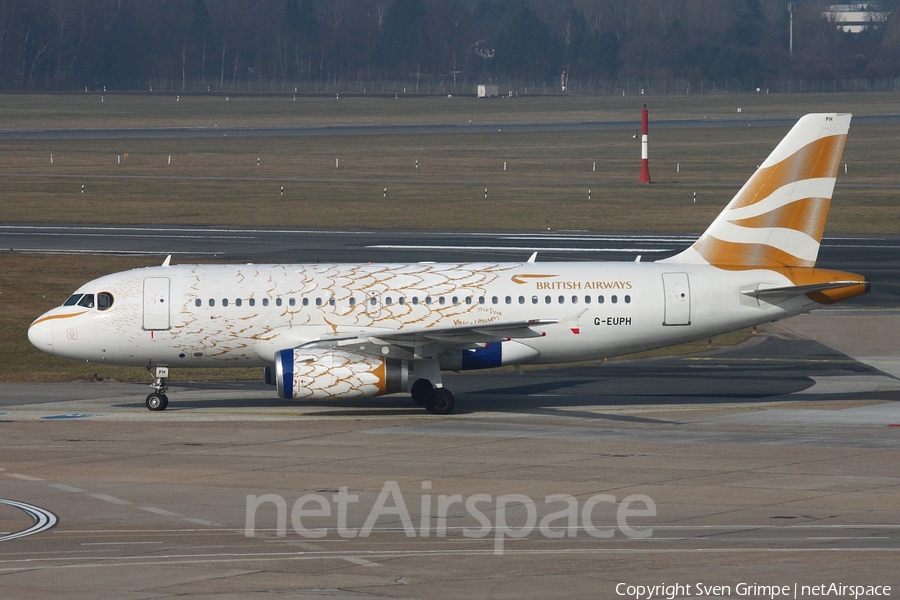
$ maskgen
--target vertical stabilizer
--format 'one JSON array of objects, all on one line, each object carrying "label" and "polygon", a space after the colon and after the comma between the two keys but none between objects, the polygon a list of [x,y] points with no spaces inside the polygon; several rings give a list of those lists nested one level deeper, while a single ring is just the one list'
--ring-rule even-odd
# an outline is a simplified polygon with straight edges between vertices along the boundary
[{"label": "vertical stabilizer", "polygon": [[809,114],[801,118],[699,239],[687,250],[664,261],[697,264],[710,264],[724,269],[737,270],[760,268],[814,267],[816,260],[851,118],[850,114]]}]

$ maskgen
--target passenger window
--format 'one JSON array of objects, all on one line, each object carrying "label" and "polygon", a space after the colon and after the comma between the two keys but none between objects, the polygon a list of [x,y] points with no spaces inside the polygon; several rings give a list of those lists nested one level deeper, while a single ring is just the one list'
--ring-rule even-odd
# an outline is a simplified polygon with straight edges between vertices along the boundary
[{"label": "passenger window", "polygon": [[202,300],[198,298],[195,301],[195,305],[196,307],[200,307],[202,304]]},{"label": "passenger window", "polygon": [[405,297],[401,297],[398,299],[398,303],[401,305],[405,305]]},{"label": "passenger window", "polygon": [[282,302],[282,298],[278,297],[275,302],[276,306],[282,306],[283,300]]},{"label": "passenger window", "polygon": [[268,306],[269,304],[269,299],[267,298],[263,298],[262,302],[263,306]]},{"label": "passenger window", "polygon": [[215,300],[211,298],[212,299],[209,299],[208,303],[210,307],[214,307],[215,305]]},{"label": "passenger window", "polygon": [[518,299],[519,304],[525,304],[525,297],[523,296],[519,296]]},{"label": "passenger window", "polygon": [[72,306],[77,305],[83,294],[74,294],[67,299],[62,306]]},{"label": "passenger window", "polygon": [[418,305],[419,301],[418,297],[414,296],[411,300],[413,305]]},{"label": "passenger window", "polygon": [[94,308],[94,294],[84,294],[78,302],[78,306],[81,306],[87,308]]},{"label": "passenger window", "polygon": [[227,307],[229,303],[228,299],[227,298],[223,298],[225,299],[222,299],[222,305],[223,307]]},{"label": "passenger window", "polygon": [[468,297],[468,295],[465,299],[465,303],[468,305],[471,305],[472,303],[472,297]]},{"label": "passenger window", "polygon": [[392,298],[390,297],[386,297],[385,299],[385,303],[388,307],[389,306],[392,304]]},{"label": "passenger window", "polygon": [[626,295],[625,297],[624,295],[624,302],[627,303],[631,303],[631,297],[630,295]]},{"label": "passenger window", "polygon": [[600,295],[602,296],[598,296],[597,302],[599,303],[597,304],[603,304],[604,302],[604,296]]},{"label": "passenger window", "polygon": [[241,298],[237,298],[235,301],[235,305],[238,307],[242,306],[242,300]]},{"label": "passenger window", "polygon": [[444,305],[446,301],[445,299],[446,298],[442,296],[440,297],[438,302],[440,305]]},{"label": "passenger window", "polygon": [[452,301],[454,305],[458,305],[459,304],[459,300],[457,296],[453,296],[452,299]]},{"label": "passenger window", "polygon": [[432,297],[430,296],[426,296],[425,301],[426,305],[428,305],[432,304]]},{"label": "passenger window", "polygon": [[618,302],[618,299],[616,295],[612,295],[614,296],[611,296],[611,302],[614,304]]},{"label": "passenger window", "polygon": [[309,305],[309,299],[305,297],[302,300],[302,305],[305,307]]},{"label": "passenger window", "polygon": [[546,297],[545,295],[545,302],[546,304],[550,304],[552,301],[552,300],[551,296],[547,295]]},{"label": "passenger window", "polygon": [[351,297],[349,300],[349,304],[350,306],[354,306],[356,305],[356,301],[354,297]]},{"label": "passenger window", "polygon": [[578,302],[578,297],[574,295],[572,297],[572,302],[573,304],[577,304]]},{"label": "passenger window", "polygon": [[291,297],[288,302],[289,306],[293,306],[292,307],[296,305],[296,299],[292,297]]},{"label": "passenger window", "polygon": [[591,302],[591,296],[587,296],[587,294],[584,298],[584,300],[586,304],[590,304]]},{"label": "passenger window", "polygon": [[505,302],[506,304],[510,304],[512,303],[512,299],[510,296],[506,296],[505,298]]},{"label": "passenger window", "polygon": [[104,292],[99,294],[97,298],[98,304],[98,310],[107,310],[112,306],[113,302],[113,298],[111,294]]},{"label": "passenger window", "polygon": [[329,298],[328,302],[329,306],[335,306],[335,299],[333,298]]},{"label": "passenger window", "polygon": [[532,299],[532,303],[537,305],[539,300],[537,296],[533,296]]},{"label": "passenger window", "polygon": [[251,298],[247,301],[249,302],[249,306],[253,307],[254,305],[255,307],[255,299],[253,298]]},{"label": "passenger window", "polygon": [[317,307],[321,307],[322,305],[322,300],[321,298],[317,298],[316,297],[315,304]]}]

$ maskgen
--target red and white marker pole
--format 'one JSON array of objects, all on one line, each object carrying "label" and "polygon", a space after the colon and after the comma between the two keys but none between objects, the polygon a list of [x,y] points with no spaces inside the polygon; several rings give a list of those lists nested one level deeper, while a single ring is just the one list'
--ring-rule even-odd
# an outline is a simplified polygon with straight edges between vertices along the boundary
[{"label": "red and white marker pole", "polygon": [[644,183],[651,183],[649,168],[648,135],[648,110],[646,105],[644,103],[642,113],[642,125],[641,152],[642,164],[639,182]]}]

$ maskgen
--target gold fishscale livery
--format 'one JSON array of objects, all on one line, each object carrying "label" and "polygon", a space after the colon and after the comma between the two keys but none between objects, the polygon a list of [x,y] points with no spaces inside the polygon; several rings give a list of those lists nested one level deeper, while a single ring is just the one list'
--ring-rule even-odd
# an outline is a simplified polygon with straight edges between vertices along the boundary
[{"label": "gold fishscale livery", "polygon": [[442,383],[441,372],[594,359],[665,346],[785,318],[867,292],[869,283],[860,275],[814,268],[851,115],[810,114],[797,123],[695,244],[674,257],[655,262],[535,263],[446,263],[271,265],[169,265],[115,273],[84,284],[65,303],[34,320],[27,335],[42,351],[78,360],[154,368],[155,378],[145,404],[152,410],[166,409],[168,369],[180,367],[260,366],[280,397],[305,400],[364,398],[405,392],[432,413],[452,413],[456,398]]}]

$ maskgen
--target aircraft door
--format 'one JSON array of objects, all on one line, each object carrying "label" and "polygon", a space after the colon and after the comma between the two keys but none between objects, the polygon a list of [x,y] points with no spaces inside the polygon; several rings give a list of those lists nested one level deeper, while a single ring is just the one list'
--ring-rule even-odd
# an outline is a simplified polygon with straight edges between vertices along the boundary
[{"label": "aircraft door", "polygon": [[662,273],[665,307],[664,326],[683,326],[691,324],[691,304],[689,278],[687,273],[680,272],[676,273]]},{"label": "aircraft door", "polygon": [[149,277],[144,279],[143,300],[143,329],[151,331],[156,330],[170,330],[170,279],[166,277]]}]

